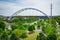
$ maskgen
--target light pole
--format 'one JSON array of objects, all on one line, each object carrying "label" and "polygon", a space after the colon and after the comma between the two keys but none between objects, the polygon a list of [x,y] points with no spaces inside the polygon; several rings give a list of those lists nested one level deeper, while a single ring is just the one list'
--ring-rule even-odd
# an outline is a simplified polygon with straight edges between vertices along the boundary
[{"label": "light pole", "polygon": [[51,19],[52,17],[52,2],[51,5],[51,11],[50,9],[51,13]]},{"label": "light pole", "polygon": [[53,1],[51,0],[50,5],[50,15],[51,19],[53,15],[52,14],[52,10],[53,12],[52,8],[53,4],[52,6]]}]

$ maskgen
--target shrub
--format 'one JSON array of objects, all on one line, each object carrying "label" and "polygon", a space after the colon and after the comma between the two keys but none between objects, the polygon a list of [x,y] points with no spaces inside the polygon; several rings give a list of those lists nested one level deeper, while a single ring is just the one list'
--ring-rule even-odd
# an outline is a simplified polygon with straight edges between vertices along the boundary
[{"label": "shrub", "polygon": [[12,33],[10,39],[11,40],[18,40],[18,39],[15,33]]},{"label": "shrub", "polygon": [[16,23],[17,22],[19,21],[19,18],[13,18],[12,21]]},{"label": "shrub", "polygon": [[0,27],[0,35],[1,35],[3,31],[2,30]]},{"label": "shrub", "polygon": [[6,30],[5,29],[6,24],[2,21],[0,21],[0,27],[2,30]]},{"label": "shrub", "polygon": [[59,26],[60,24],[60,16],[57,16],[53,18],[58,22]]},{"label": "shrub", "polygon": [[8,40],[8,35],[4,32],[3,32],[0,38],[0,40]]},{"label": "shrub", "polygon": [[57,40],[57,38],[56,34],[50,34],[47,36],[47,40]]},{"label": "shrub", "polygon": [[9,30],[7,29],[5,30],[6,34],[10,35],[12,31],[13,30]]},{"label": "shrub", "polygon": [[32,24],[32,26],[29,26],[28,31],[32,31],[36,29],[35,28]]},{"label": "shrub", "polygon": [[44,26],[42,29],[42,31],[47,34],[53,33],[56,33],[56,28],[49,24],[47,24],[45,28]]},{"label": "shrub", "polygon": [[12,32],[14,33],[18,36],[16,37],[20,37],[22,34],[23,33],[26,31],[22,30],[16,29]]},{"label": "shrub", "polygon": [[23,34],[19,37],[22,38],[26,38],[27,37],[27,33],[21,33]]},{"label": "shrub", "polygon": [[46,38],[43,33],[39,33],[39,35],[38,35],[36,40],[46,40]]},{"label": "shrub", "polygon": [[12,30],[17,29],[17,28],[16,24],[12,24],[11,26]]},{"label": "shrub", "polygon": [[40,29],[40,25],[39,26],[38,24],[37,29]]}]

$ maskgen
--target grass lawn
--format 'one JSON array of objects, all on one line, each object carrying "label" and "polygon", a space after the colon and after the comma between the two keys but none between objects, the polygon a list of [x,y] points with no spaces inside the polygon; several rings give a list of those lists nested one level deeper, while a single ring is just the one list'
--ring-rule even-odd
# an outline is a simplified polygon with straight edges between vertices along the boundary
[{"label": "grass lawn", "polygon": [[26,40],[36,40],[37,36],[39,33],[40,32],[36,30],[35,33],[31,34],[29,34],[27,38],[23,39]]}]

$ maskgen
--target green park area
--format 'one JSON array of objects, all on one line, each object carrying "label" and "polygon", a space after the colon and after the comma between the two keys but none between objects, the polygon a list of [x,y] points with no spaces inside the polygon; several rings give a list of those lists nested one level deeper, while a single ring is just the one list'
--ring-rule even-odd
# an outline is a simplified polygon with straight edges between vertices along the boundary
[{"label": "green park area", "polygon": [[25,17],[27,18],[23,17],[18,17],[20,18],[17,17],[10,19],[12,20],[5,19],[4,21],[4,18],[0,18],[0,40],[60,40],[60,16],[55,16],[57,17],[46,19],[47,18],[43,19],[40,19],[36,17]]}]

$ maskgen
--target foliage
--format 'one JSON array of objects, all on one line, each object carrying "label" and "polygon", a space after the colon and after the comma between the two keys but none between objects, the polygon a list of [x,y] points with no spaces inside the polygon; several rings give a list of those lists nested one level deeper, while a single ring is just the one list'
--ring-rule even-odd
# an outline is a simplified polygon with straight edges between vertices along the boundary
[{"label": "foliage", "polygon": [[1,35],[3,31],[0,27],[0,35]]},{"label": "foliage", "polygon": [[53,33],[49,34],[47,37],[47,40],[57,40],[57,38],[56,34],[51,34]]},{"label": "foliage", "polygon": [[49,23],[55,27],[56,27],[56,20],[54,18],[50,18],[52,19],[49,19]]},{"label": "foliage", "polygon": [[18,40],[18,38],[15,33],[12,33],[10,39],[11,40]]},{"label": "foliage", "polygon": [[22,33],[26,32],[23,30],[16,29],[12,32],[15,33],[17,37],[19,37],[23,34]]},{"label": "foliage", "polygon": [[24,17],[21,17],[17,18],[13,18],[12,21],[16,23],[16,22],[20,21],[24,23],[25,22],[25,18]]},{"label": "foliage", "polygon": [[[10,34],[11,34],[10,40],[18,40],[18,38],[22,38],[22,39],[27,37],[27,33],[26,33],[27,30],[31,32],[32,31],[33,32],[35,30],[35,26],[37,26],[38,25],[38,27],[42,27],[42,31],[43,31],[43,33],[39,33],[39,35],[37,36],[37,40],[54,40],[57,39],[56,34],[53,33],[56,33],[57,31],[56,31],[56,20],[60,24],[60,17],[57,17],[52,19],[52,18],[48,20],[45,19],[41,19],[40,21],[37,22],[38,22],[33,24],[33,25],[28,25],[24,23],[31,23],[31,22],[34,22],[37,21],[37,18],[36,17],[27,17],[27,18],[20,17],[20,18],[14,18],[12,20],[13,23],[11,25],[12,30],[5,29],[5,27],[6,25],[5,24],[4,21],[2,21],[2,19],[0,19],[0,36],[1,36],[0,40],[5,40],[5,39],[8,40],[7,38],[8,38],[8,36],[10,36]],[[47,34],[47,37],[45,37],[43,33]],[[47,23],[45,24],[45,22]],[[5,33],[3,33],[4,31]],[[52,23],[50,24],[50,23]],[[8,21],[8,20],[7,21]],[[11,21],[11,20],[10,20]],[[12,33],[12,34],[11,33]],[[3,38],[4,37],[4,38]]]},{"label": "foliage", "polygon": [[32,31],[36,29],[35,28],[32,24],[32,26],[29,26],[28,31]]},{"label": "foliage", "polygon": [[3,21],[3,18],[0,18],[0,21]]},{"label": "foliage", "polygon": [[29,17],[25,19],[27,20],[26,21],[29,23],[36,21],[38,19],[35,17]]},{"label": "foliage", "polygon": [[23,27],[26,29],[24,30],[28,30],[28,27],[31,25],[25,25],[27,24],[23,25]]},{"label": "foliage", "polygon": [[60,16],[57,16],[53,18],[59,23],[60,26]]},{"label": "foliage", "polygon": [[18,29],[22,30],[26,30],[27,29],[23,26],[25,25],[21,25],[17,27],[19,28]]},{"label": "foliage", "polygon": [[35,23],[32,25],[36,26],[39,24]]},{"label": "foliage", "polygon": [[30,25],[25,24],[20,21],[16,23],[16,24],[18,28],[18,29],[23,30],[27,30],[29,26]]},{"label": "foliage", "polygon": [[2,30],[6,30],[5,29],[6,24],[2,21],[0,21],[0,27]]},{"label": "foliage", "polygon": [[40,25],[39,26],[38,24],[37,29],[40,29]]},{"label": "foliage", "polygon": [[45,23],[44,19],[41,20],[36,23],[41,26],[44,26],[44,21]]},{"label": "foliage", "polygon": [[3,32],[0,38],[0,40],[8,40],[8,35],[4,32]]},{"label": "foliage", "polygon": [[46,38],[43,33],[39,33],[39,35],[38,35],[36,40],[46,40]]},{"label": "foliage", "polygon": [[56,28],[52,26],[49,24],[47,24],[46,27],[44,27],[43,26],[42,31],[47,34],[53,33],[56,33]]},{"label": "foliage", "polygon": [[26,21],[24,17],[20,17],[19,20],[20,21],[24,23],[26,22],[24,21]]},{"label": "foliage", "polygon": [[17,29],[17,25],[15,24],[11,24],[11,26],[12,30]]},{"label": "foliage", "polygon": [[19,18],[13,18],[12,21],[16,23],[17,22],[19,21]]},{"label": "foliage", "polygon": [[26,38],[27,37],[27,33],[21,33],[23,34],[19,37],[22,38]]},{"label": "foliage", "polygon": [[6,29],[5,32],[5,33],[9,35],[13,32],[10,30]]},{"label": "foliage", "polygon": [[49,19],[51,20],[51,24],[56,25],[56,20],[54,19]]},{"label": "foliage", "polygon": [[20,21],[19,21],[15,24],[18,25],[22,25],[24,23]]}]

